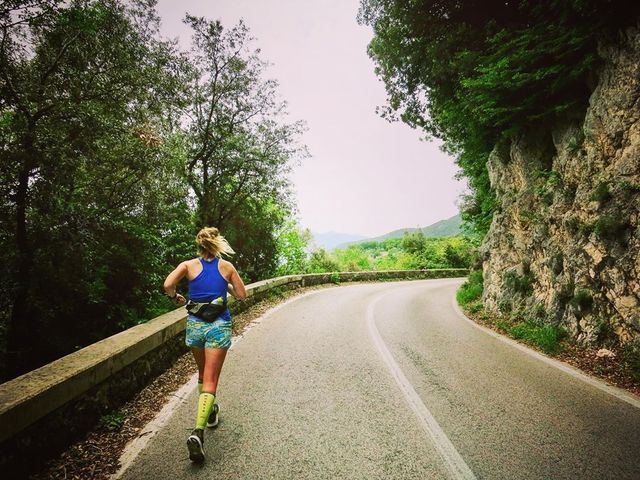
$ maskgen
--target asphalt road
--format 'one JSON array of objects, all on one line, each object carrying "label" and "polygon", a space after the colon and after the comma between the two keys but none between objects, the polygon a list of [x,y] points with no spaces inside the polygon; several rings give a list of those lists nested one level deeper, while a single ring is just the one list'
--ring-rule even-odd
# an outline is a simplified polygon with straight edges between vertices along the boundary
[{"label": "asphalt road", "polygon": [[193,426],[197,398],[195,391],[175,408],[166,426],[158,433],[124,473],[124,479],[512,479],[640,479],[640,409],[474,327],[453,310],[452,299],[461,278],[405,282],[350,285],[318,291],[289,302],[249,331],[228,353],[219,388],[221,424],[205,436],[206,461],[202,466],[189,463],[185,440]]}]

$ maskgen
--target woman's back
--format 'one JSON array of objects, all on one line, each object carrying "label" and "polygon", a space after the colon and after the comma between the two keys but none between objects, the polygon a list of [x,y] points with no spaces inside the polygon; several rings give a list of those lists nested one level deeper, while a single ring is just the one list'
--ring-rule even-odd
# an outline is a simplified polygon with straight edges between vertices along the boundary
[{"label": "woman's back", "polygon": [[[220,258],[216,257],[212,260],[207,260],[200,258],[190,261],[188,266],[190,275],[189,286],[189,295],[191,300],[198,302],[208,302],[215,298],[220,297],[227,298],[227,291],[228,281],[223,275],[220,270]],[[201,264],[201,270],[198,272]]]}]

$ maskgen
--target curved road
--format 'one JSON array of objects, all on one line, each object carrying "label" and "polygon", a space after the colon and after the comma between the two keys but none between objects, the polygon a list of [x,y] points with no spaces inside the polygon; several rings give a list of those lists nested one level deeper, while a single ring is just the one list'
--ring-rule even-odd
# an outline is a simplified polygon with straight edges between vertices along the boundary
[{"label": "curved road", "polygon": [[196,396],[195,390],[174,409],[170,419],[123,474],[124,479],[508,479],[640,479],[640,407],[592,385],[490,335],[466,321],[454,309],[451,301],[462,278],[420,281],[353,285],[317,291],[287,303],[253,328],[232,348],[224,368],[219,391],[221,425],[205,437],[206,462],[201,466],[190,464],[184,442],[194,423]]}]

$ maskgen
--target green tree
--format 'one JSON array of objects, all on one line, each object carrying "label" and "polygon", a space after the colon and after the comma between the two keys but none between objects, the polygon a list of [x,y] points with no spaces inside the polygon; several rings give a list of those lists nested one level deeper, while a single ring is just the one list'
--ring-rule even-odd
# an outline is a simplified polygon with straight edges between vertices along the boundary
[{"label": "green tree", "polygon": [[593,83],[592,78],[598,65],[597,40],[612,34],[625,23],[632,24],[637,20],[640,5],[620,0],[603,2],[594,0],[537,2],[532,0],[504,1],[495,0],[441,1],[362,0],[358,20],[373,27],[375,36],[369,45],[369,54],[376,63],[376,72],[386,84],[389,105],[380,109],[382,115],[391,120],[398,119],[444,141],[444,150],[456,156],[462,175],[468,179],[472,193],[464,201],[463,218],[471,229],[481,236],[488,230],[495,207],[495,196],[490,187],[486,167],[488,155],[497,143],[506,142],[536,125],[544,130],[558,119],[583,115]]},{"label": "green tree", "polygon": [[191,54],[193,77],[190,85],[189,105],[186,111],[187,122],[186,137],[188,143],[187,178],[197,199],[198,227],[213,225],[223,229],[233,216],[237,214],[242,204],[255,197],[268,198],[273,202],[284,206],[288,205],[289,182],[286,176],[292,163],[305,155],[306,150],[296,141],[303,128],[302,122],[285,123],[286,103],[277,98],[277,81],[263,78],[266,65],[258,56],[259,51],[250,49],[249,29],[241,22],[226,32],[220,22],[187,15],[185,21],[193,30],[194,49]]},{"label": "green tree", "polygon": [[302,230],[295,219],[289,219],[276,233],[277,243],[277,247],[279,255],[279,263],[276,271],[277,275],[286,275],[304,273],[307,268],[308,246],[311,240],[311,232],[307,229]]},{"label": "green tree", "polygon": [[410,254],[416,254],[424,250],[427,242],[426,238],[424,234],[421,230],[417,230],[411,233],[405,232],[405,233],[402,239],[402,249]]},{"label": "green tree", "polygon": [[372,267],[370,258],[368,254],[356,245],[352,245],[344,249],[338,249],[334,251],[334,256],[339,266],[339,271],[356,271],[371,270]]},{"label": "green tree", "polygon": [[268,199],[250,198],[245,202],[240,204],[233,216],[229,218],[225,228],[225,235],[237,253],[234,257],[234,263],[244,277],[250,281],[257,281],[274,276],[278,265],[279,255],[277,237],[277,232],[287,220],[289,213],[282,206]]},{"label": "green tree", "polygon": [[170,44],[154,40],[158,25],[154,10],[144,2],[102,1],[42,2],[14,2],[0,12],[1,37],[0,44],[0,155],[2,235],[0,239],[5,282],[2,288],[2,322],[4,326],[4,347],[10,356],[2,364],[2,377],[16,374],[129,325],[146,312],[157,286],[149,284],[148,263],[163,241],[165,224],[185,213],[186,185],[175,173],[178,169],[173,156],[177,147],[172,139],[162,140],[170,128],[168,122],[176,106],[180,82],[173,73],[181,69]]},{"label": "green tree", "polygon": [[336,272],[341,271],[340,266],[335,259],[333,259],[325,249],[321,248],[313,251],[311,253],[308,266],[308,273],[315,273]]}]

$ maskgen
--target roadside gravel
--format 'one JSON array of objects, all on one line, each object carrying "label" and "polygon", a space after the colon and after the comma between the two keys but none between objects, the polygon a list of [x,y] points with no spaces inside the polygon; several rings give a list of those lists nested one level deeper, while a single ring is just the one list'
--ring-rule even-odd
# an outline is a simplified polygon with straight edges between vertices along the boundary
[{"label": "roadside gravel", "polygon": [[471,312],[466,306],[461,306],[466,316],[479,324],[489,328],[501,334],[509,337],[534,349],[543,354],[564,362],[590,375],[604,380],[610,384],[628,391],[640,397],[640,379],[637,378],[624,360],[621,352],[612,348],[613,357],[603,356],[598,356],[598,348],[587,347],[576,344],[568,340],[563,340],[560,345],[561,349],[555,353],[544,352],[534,344],[525,342],[510,335],[496,325],[498,318],[483,310],[476,312]]}]

